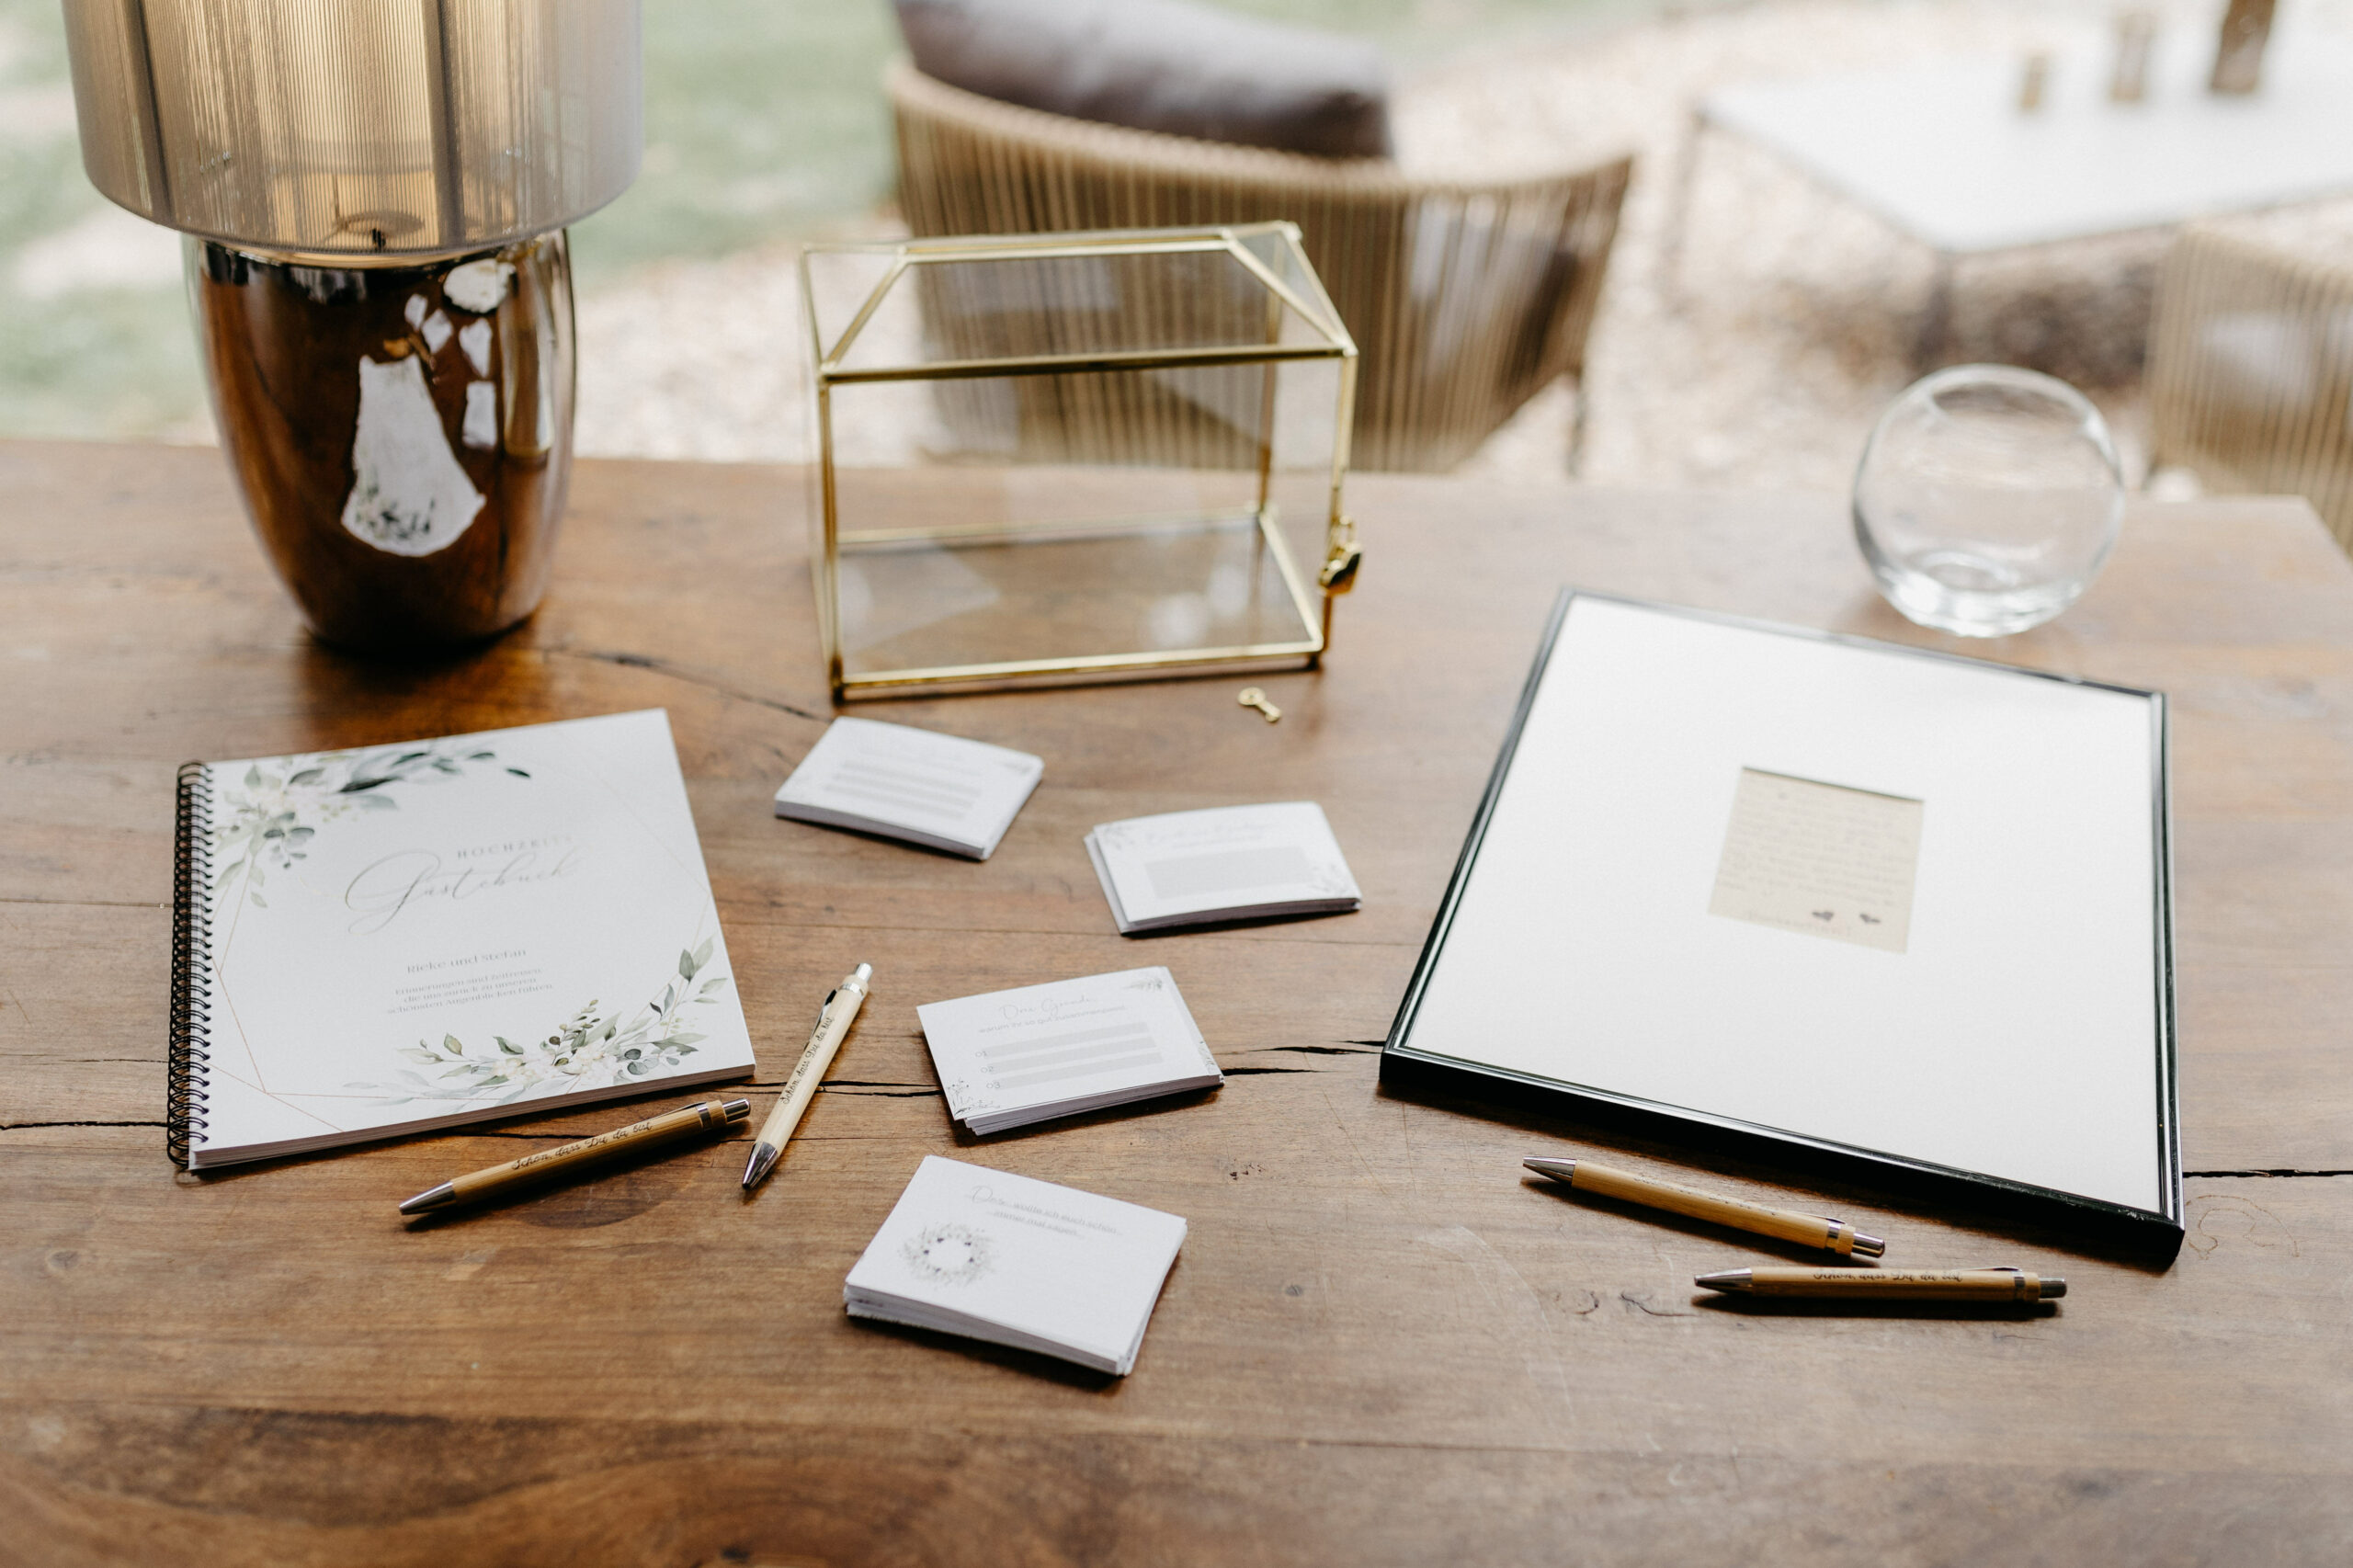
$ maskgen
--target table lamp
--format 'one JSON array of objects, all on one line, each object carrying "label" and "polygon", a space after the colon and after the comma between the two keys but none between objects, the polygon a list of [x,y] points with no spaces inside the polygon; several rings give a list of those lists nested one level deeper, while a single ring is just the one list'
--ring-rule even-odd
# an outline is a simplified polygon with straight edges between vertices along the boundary
[{"label": "table lamp", "polygon": [[100,192],[132,212],[186,233],[189,293],[221,436],[260,540],[319,637],[380,653],[423,650],[489,637],[529,616],[545,590],[569,473],[574,381],[573,305],[565,226],[612,200],[634,178],[642,149],[640,0],[63,0],[85,168]]}]

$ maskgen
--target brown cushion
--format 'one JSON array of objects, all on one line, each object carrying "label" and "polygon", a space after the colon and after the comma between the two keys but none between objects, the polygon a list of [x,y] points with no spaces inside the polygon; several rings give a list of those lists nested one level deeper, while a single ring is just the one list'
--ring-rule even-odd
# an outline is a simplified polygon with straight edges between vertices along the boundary
[{"label": "brown cushion", "polygon": [[1336,157],[1385,157],[1391,153],[1385,62],[1370,41],[1261,21],[1172,0],[893,0],[900,25],[916,68],[936,79],[995,99],[1082,119],[1215,141]]}]

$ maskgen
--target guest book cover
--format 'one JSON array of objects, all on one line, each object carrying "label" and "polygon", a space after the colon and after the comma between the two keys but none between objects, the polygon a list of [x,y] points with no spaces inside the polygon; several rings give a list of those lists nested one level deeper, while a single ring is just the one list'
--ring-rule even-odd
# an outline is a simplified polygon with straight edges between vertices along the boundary
[{"label": "guest book cover", "polygon": [[169,1146],[193,1170],[746,1074],[755,1062],[665,714],[651,710],[386,746],[187,766],[180,778]]},{"label": "guest book cover", "polygon": [[1387,1046],[1387,1065],[1463,1074],[1656,1119],[1652,1131],[1747,1134],[1896,1177],[2001,1189],[2070,1221],[2179,1233],[2180,1181],[2174,1053],[2165,705],[2160,695],[1898,646],[1576,593],[1559,607]]}]

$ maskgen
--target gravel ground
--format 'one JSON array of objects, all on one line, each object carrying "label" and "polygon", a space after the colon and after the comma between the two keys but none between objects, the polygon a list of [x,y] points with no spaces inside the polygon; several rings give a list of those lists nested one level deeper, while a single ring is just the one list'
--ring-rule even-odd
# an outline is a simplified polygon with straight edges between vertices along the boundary
[{"label": "gravel ground", "polygon": [[[1680,276],[1666,279],[1661,259],[1693,101],[1719,85],[1972,54],[2019,59],[2033,49],[2100,51],[2112,6],[2057,0],[2033,5],[1972,0],[1779,0],[1631,26],[1532,51],[1465,61],[1400,82],[1396,120],[1402,162],[1432,174],[1487,177],[1634,150],[1639,162],[1590,354],[1587,437],[1579,479],[1615,485],[1844,489],[1875,413],[1914,376],[1913,346],[1933,273],[1926,250],[1745,143],[1711,134],[1693,166]],[[661,264],[580,301],[583,381],[578,432],[584,452],[718,460],[796,460],[807,450],[798,304],[789,246],[703,262]],[[2143,233],[1969,262],[1961,272],[1945,359],[2023,363],[2071,380],[2107,409],[2131,471],[2141,466],[2140,376],[2153,284],[2165,238]],[[1531,481],[1569,478],[1573,393],[1563,385],[1539,396],[1465,465],[1465,472]],[[2218,4],[2159,4],[2160,50],[2206,54]],[[2353,27],[2347,0],[2305,0],[2299,25],[2338,34]]]}]

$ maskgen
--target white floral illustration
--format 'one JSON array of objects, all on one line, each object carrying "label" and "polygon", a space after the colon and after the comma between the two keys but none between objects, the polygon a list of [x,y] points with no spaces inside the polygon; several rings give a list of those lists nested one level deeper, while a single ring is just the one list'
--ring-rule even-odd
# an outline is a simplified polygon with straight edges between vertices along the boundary
[{"label": "white floral illustration", "polygon": [[924,1227],[905,1242],[901,1252],[913,1272],[929,1282],[968,1284],[987,1273],[993,1262],[993,1245],[987,1233],[963,1222],[940,1222]]},{"label": "white floral illustration", "polygon": [[427,1039],[398,1053],[431,1072],[403,1069],[395,1073],[396,1083],[352,1083],[346,1087],[403,1104],[415,1100],[458,1100],[506,1104],[535,1096],[614,1086],[657,1075],[659,1070],[676,1068],[708,1037],[690,1028],[687,1009],[714,1004],[730,981],[708,969],[714,941],[707,938],[699,947],[680,952],[676,973],[655,996],[623,1021],[618,1011],[608,1016],[594,998],[542,1040],[521,1043],[494,1034],[491,1044],[471,1049],[450,1033],[437,1046]]},{"label": "white floral illustration", "polygon": [[[392,787],[445,782],[463,776],[467,765],[496,762],[495,753],[488,749],[453,750],[440,744],[305,754],[250,765],[239,784],[222,786],[208,846],[215,869],[211,890],[216,914],[244,896],[258,906],[267,907],[262,891],[268,869],[284,869],[307,858],[309,844],[324,825],[364,810],[397,810]],[[531,776],[522,768],[507,766],[506,772],[525,779]]]}]

